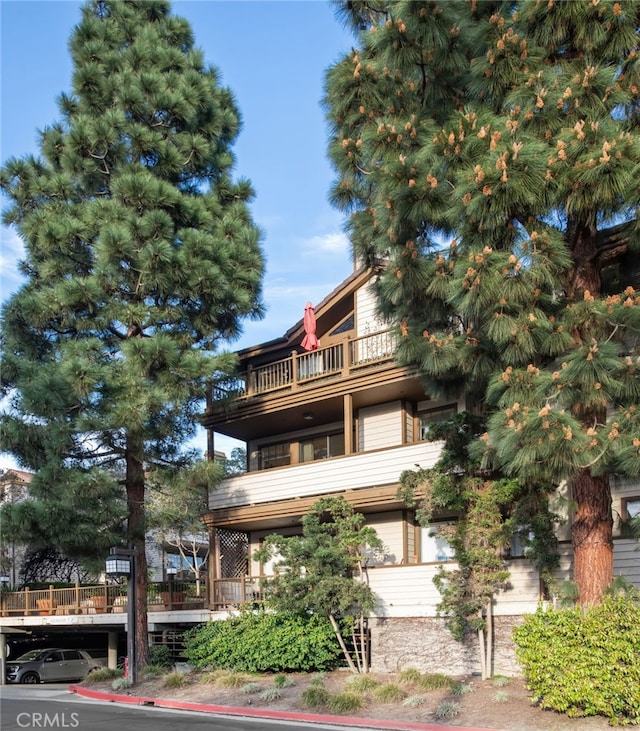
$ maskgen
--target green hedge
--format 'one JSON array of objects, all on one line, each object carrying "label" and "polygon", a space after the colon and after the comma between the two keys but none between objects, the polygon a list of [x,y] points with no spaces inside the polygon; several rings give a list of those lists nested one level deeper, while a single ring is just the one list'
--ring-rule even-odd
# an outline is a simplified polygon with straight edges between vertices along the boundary
[{"label": "green hedge", "polygon": [[529,689],[533,692],[535,701],[542,707],[566,713],[570,717],[602,715],[615,724],[640,724],[640,604],[637,597],[606,596],[600,605],[586,609],[538,610],[536,614],[526,617],[524,624],[514,630],[517,657],[523,666]]},{"label": "green hedge", "polygon": [[322,617],[285,613],[248,612],[225,620],[213,621],[190,630],[185,637],[185,656],[196,669],[221,668],[246,672],[267,672],[271,671],[302,672],[329,670],[341,664],[341,652],[330,622]]}]

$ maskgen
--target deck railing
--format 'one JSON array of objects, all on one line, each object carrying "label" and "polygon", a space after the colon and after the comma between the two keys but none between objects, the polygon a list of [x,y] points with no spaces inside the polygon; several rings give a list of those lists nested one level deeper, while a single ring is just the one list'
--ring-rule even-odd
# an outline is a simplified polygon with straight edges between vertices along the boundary
[{"label": "deck railing", "polygon": [[397,337],[390,329],[362,336],[351,340],[304,353],[293,352],[290,357],[252,368],[232,380],[222,380],[215,383],[212,389],[212,402],[250,397],[284,389],[291,390],[304,387],[321,380],[347,376],[367,368],[390,361],[397,349]]},{"label": "deck railing", "polygon": [[[0,595],[0,612],[2,617],[15,616],[48,616],[117,613],[127,613],[127,591],[126,584],[82,586],[77,583],[74,587],[38,589],[25,589],[21,591],[3,591]],[[170,581],[149,583],[147,600],[149,611],[203,609],[208,606],[208,597],[205,584],[201,583],[199,596],[195,584],[191,582]]]}]

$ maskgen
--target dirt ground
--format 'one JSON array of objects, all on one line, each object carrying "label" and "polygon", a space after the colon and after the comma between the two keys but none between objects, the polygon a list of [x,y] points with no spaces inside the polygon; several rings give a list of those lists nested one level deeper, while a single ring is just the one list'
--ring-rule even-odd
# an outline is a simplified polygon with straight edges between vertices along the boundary
[{"label": "dirt ground", "polygon": [[[369,677],[377,682],[376,687],[356,692],[363,700],[363,707],[341,714],[355,717],[465,727],[471,727],[501,731],[603,731],[611,728],[604,717],[571,719],[562,714],[543,710],[533,705],[522,678],[499,678],[483,681],[476,677],[456,678],[458,693],[443,689],[426,691],[415,684],[395,676],[371,673]],[[264,708],[273,710],[341,715],[326,708],[307,708],[302,699],[302,693],[312,685],[320,685],[332,694],[353,690],[354,676],[344,670],[319,676],[295,674],[286,676],[291,685],[277,688],[278,680],[275,675],[247,676],[237,679],[238,687],[227,687],[223,678],[200,673],[185,674],[180,687],[169,687],[170,677],[141,680],[129,693],[139,696],[238,707]],[[404,698],[389,703],[376,699],[377,688],[394,683]],[[92,684],[92,688],[113,692],[110,682]]]}]

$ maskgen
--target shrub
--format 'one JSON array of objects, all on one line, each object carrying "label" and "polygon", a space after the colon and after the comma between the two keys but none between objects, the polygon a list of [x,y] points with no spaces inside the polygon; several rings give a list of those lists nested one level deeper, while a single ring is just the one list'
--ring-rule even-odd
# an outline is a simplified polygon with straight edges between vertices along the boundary
[{"label": "shrub", "polygon": [[164,668],[168,668],[173,666],[173,660],[172,653],[169,647],[165,645],[157,644],[150,647],[150,661],[151,665],[158,666]]},{"label": "shrub", "polygon": [[283,696],[278,687],[264,689],[260,694],[260,699],[264,701],[269,702],[280,699]]},{"label": "shrub", "polygon": [[117,677],[113,680],[112,685],[112,690],[117,691],[121,691],[130,688],[131,684],[128,678],[122,677]]},{"label": "shrub", "polygon": [[259,683],[253,681],[243,685],[241,688],[241,692],[245,694],[252,694],[260,692],[264,689]]},{"label": "shrub", "polygon": [[394,703],[402,701],[407,697],[407,693],[397,685],[392,683],[382,685],[374,689],[373,696],[379,701],[386,703]]},{"label": "shrub", "polygon": [[288,613],[245,612],[237,616],[199,626],[189,631],[185,638],[185,656],[196,669],[221,668],[250,672],[331,670],[339,665],[341,652],[330,622],[323,617]]},{"label": "shrub", "polygon": [[141,672],[142,677],[147,680],[155,679],[165,674],[167,669],[168,668],[152,664],[144,667]]},{"label": "shrub", "polygon": [[533,615],[526,617],[523,624],[514,630],[517,657],[522,664],[529,688],[541,707],[563,712],[572,717],[603,715],[615,724],[640,723],[640,605],[638,597],[606,596],[600,604],[584,611],[579,608],[554,610],[539,610]]},{"label": "shrub", "polygon": [[329,711],[336,713],[348,713],[356,711],[362,708],[363,702],[360,696],[350,692],[344,692],[334,695],[330,695],[326,705]]},{"label": "shrub", "polygon": [[349,691],[354,692],[366,692],[378,686],[379,682],[374,678],[365,674],[360,674],[349,677],[346,683]]},{"label": "shrub", "polygon": [[399,682],[414,684],[419,682],[422,676],[421,672],[416,668],[410,667],[404,669],[399,673],[398,678]]},{"label": "shrub", "polygon": [[468,683],[462,681],[458,681],[452,685],[450,691],[452,695],[457,696],[462,696],[467,694],[472,691],[472,686]]},{"label": "shrub", "polygon": [[296,684],[293,679],[284,674],[279,674],[273,677],[273,683],[276,688],[281,688],[290,687]]},{"label": "shrub", "polygon": [[418,707],[425,704],[427,698],[425,695],[415,694],[406,698],[402,703],[403,706],[413,708]]},{"label": "shrub", "polygon": [[447,675],[440,673],[430,673],[423,676],[421,676],[418,682],[419,687],[424,690],[435,690],[449,688],[453,685],[453,680]]},{"label": "shrub", "polygon": [[171,672],[164,677],[163,682],[164,687],[171,688],[178,688],[182,687],[187,684],[187,679],[185,675],[181,673],[177,672]]},{"label": "shrub", "polygon": [[221,672],[217,675],[217,679],[213,682],[223,687],[232,688],[240,688],[251,681],[250,677],[241,673],[235,672]]},{"label": "shrub", "polygon": [[311,709],[325,709],[329,701],[330,694],[324,687],[318,684],[313,684],[304,690],[301,696],[301,701],[304,708]]},{"label": "shrub", "polygon": [[434,717],[438,720],[444,720],[454,718],[460,711],[460,704],[454,701],[445,700],[440,703],[434,712]]},{"label": "shrub", "polygon": [[85,685],[89,685],[122,677],[123,675],[123,670],[104,667],[93,671],[85,678],[83,682]]}]

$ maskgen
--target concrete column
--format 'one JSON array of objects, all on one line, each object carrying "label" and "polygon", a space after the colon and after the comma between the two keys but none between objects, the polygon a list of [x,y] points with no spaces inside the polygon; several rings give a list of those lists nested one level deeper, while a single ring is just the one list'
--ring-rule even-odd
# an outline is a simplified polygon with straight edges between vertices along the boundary
[{"label": "concrete column", "polygon": [[6,663],[6,647],[7,635],[1,632],[0,633],[0,685],[5,685],[6,669],[5,670]]},{"label": "concrete column", "polygon": [[113,669],[117,669],[118,649],[118,631],[108,631],[108,649],[107,664],[108,668]]}]

